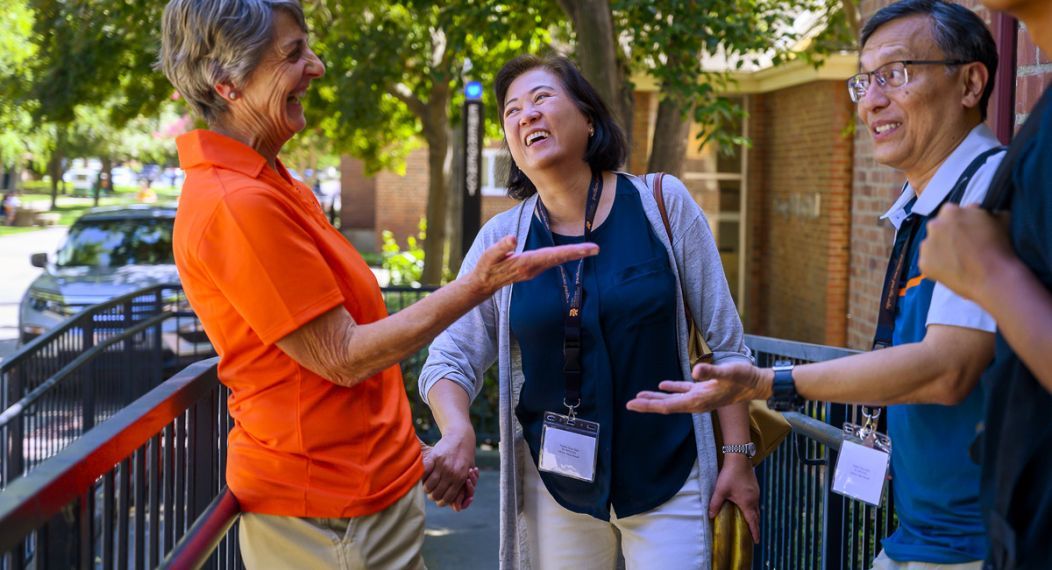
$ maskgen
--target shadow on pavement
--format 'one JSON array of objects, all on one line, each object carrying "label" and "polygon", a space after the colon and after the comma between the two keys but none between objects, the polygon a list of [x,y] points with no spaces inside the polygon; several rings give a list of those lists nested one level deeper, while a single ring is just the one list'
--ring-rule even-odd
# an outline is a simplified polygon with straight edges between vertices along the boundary
[{"label": "shadow on pavement", "polygon": [[439,508],[430,501],[426,501],[426,526],[423,556],[429,570],[476,569],[492,569],[498,567],[499,536],[499,471],[491,469],[483,469],[480,474],[479,484],[474,503],[466,510],[458,514],[447,508]]}]

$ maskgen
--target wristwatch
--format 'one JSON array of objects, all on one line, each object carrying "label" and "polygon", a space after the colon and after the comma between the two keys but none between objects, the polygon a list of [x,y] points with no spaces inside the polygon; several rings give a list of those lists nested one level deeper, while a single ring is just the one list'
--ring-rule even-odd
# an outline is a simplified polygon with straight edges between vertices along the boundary
[{"label": "wristwatch", "polygon": [[772,394],[767,403],[769,408],[775,411],[796,411],[803,407],[805,401],[798,393],[792,376],[793,364],[788,361],[778,361],[772,368],[774,375],[772,386]]},{"label": "wristwatch", "polygon": [[745,455],[747,458],[752,459],[756,454],[756,445],[752,442],[741,444],[732,444],[722,445],[721,450],[723,454],[733,453]]}]

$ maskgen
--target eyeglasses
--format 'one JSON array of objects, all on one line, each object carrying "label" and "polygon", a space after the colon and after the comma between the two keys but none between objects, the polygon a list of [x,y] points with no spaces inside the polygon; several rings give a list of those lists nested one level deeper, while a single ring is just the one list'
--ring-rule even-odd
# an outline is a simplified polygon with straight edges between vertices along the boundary
[{"label": "eyeglasses", "polygon": [[918,65],[960,65],[972,62],[963,60],[901,60],[887,63],[870,72],[865,72],[857,74],[846,80],[851,100],[856,104],[864,98],[870,86],[871,76],[882,89],[892,89],[902,87],[910,82],[909,66]]}]

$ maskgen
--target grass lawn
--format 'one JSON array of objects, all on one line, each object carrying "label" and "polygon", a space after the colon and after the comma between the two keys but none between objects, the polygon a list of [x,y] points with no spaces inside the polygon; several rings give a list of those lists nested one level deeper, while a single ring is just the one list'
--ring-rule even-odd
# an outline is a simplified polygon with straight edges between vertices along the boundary
[{"label": "grass lawn", "polygon": [[[94,206],[94,199],[89,197],[77,197],[60,194],[57,199],[57,205],[54,211],[60,214],[58,225],[68,227],[86,211]],[[38,210],[48,211],[51,199],[49,186],[45,183],[27,183],[21,190],[20,198],[24,206],[34,204]],[[98,206],[116,206],[137,204],[136,195],[138,188],[132,187],[117,186],[114,194],[101,196]],[[171,187],[154,185],[159,204],[173,203],[178,199],[179,189]],[[42,229],[41,227],[15,227],[0,225],[0,237]]]}]

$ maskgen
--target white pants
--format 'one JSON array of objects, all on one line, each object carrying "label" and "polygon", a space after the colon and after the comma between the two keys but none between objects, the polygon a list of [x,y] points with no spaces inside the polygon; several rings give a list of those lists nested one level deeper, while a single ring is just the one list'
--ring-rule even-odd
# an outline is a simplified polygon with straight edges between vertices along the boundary
[{"label": "white pants", "polygon": [[250,570],[308,569],[367,570],[420,570],[424,568],[421,552],[424,534],[424,496],[422,485],[417,484],[407,494],[385,510],[369,515],[350,518],[302,518],[251,513],[245,513],[240,517],[239,536],[240,548],[245,567]]},{"label": "white pants", "polygon": [[620,531],[622,552],[628,569],[654,569],[658,568],[701,569],[706,540],[703,523],[707,513],[707,505],[703,503],[697,462],[680,491],[668,501],[651,511],[619,519],[611,508],[610,522],[567,510],[556,502],[544,485],[534,463],[527,459],[524,471],[524,507],[527,526],[529,555],[532,567],[539,570],[567,569],[572,570],[594,569],[598,570],[615,569],[617,560],[618,546],[615,528]]},{"label": "white pants", "polygon": [[872,570],[980,570],[982,566],[982,561],[978,561],[958,564],[944,564],[920,562],[898,562],[889,558],[882,549],[876,559],[874,560]]}]

